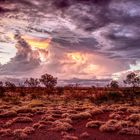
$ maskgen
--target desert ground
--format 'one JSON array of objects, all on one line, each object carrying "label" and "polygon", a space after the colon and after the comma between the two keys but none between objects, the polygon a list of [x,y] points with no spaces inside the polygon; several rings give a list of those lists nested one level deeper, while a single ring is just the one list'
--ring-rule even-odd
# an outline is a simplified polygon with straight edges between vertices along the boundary
[{"label": "desert ground", "polygon": [[[31,140],[140,140],[140,110],[139,97],[135,98],[134,102],[124,100],[124,98],[121,100],[114,100],[104,101],[101,98],[99,103],[95,102],[92,98],[82,98],[82,95],[72,96],[71,95],[72,90],[70,90],[69,93],[60,95],[43,95],[38,97],[34,99],[30,94],[22,96],[17,94],[17,95],[12,96],[12,93],[0,99],[0,140],[16,140],[20,139]],[[83,91],[78,90],[78,93]]]}]

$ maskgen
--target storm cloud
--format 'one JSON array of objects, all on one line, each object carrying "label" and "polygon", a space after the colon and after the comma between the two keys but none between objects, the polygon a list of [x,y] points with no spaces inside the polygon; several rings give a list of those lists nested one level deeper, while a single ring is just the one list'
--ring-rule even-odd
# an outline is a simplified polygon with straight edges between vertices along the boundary
[{"label": "storm cloud", "polygon": [[[9,58],[6,62],[0,58],[2,64],[0,67],[0,75],[8,75],[25,76],[27,72],[29,75],[38,76],[46,72],[54,75],[61,79],[73,79],[73,77],[80,79],[89,79],[96,76],[97,79],[110,78],[117,73],[133,71],[140,69],[139,65],[140,61],[140,31],[139,27],[140,23],[140,0],[65,0],[25,0],[1,0],[0,3],[0,44],[2,59],[6,56],[2,52],[10,53]],[[34,50],[32,46],[36,40],[41,42],[42,40],[52,38],[48,48],[44,48],[40,50]],[[11,33],[14,37],[17,33],[21,34],[15,38],[16,42],[13,46],[16,50],[15,56],[9,51],[2,46],[7,45],[2,42],[12,44]],[[30,45],[31,39],[29,38],[35,38]],[[27,36],[26,38],[22,38],[22,36]],[[42,63],[42,57],[44,61]]]}]

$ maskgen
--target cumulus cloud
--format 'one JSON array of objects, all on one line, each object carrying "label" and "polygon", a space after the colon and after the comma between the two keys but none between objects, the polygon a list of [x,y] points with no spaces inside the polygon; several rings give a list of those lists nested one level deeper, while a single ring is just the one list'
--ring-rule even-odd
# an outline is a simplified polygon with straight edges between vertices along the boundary
[{"label": "cumulus cloud", "polygon": [[25,40],[21,38],[19,34],[15,35],[15,37],[17,41],[17,42],[15,47],[17,48],[17,52],[15,57],[11,58],[10,62],[8,62],[8,63],[1,66],[0,69],[1,70],[0,74],[3,75],[14,75],[24,73],[37,67],[40,63],[40,59],[38,57],[38,53],[33,51],[32,50],[31,48]]}]

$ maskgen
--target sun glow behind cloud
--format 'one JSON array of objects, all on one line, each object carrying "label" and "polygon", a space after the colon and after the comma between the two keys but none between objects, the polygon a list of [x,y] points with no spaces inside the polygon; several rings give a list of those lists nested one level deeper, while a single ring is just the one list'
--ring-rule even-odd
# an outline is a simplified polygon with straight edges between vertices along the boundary
[{"label": "sun glow behind cloud", "polygon": [[[16,0],[12,1],[8,0],[0,2],[0,45],[0,63],[2,64],[0,68],[0,75],[14,75],[15,77],[35,74],[34,76],[43,74],[47,72],[61,79],[72,79],[73,77],[85,79],[90,79],[93,77],[98,79],[111,78],[117,80],[128,72],[133,71],[139,71],[140,67],[139,63],[140,57],[140,51],[139,47],[140,41],[139,22],[139,1],[123,0],[117,2],[113,0],[92,0],[84,2],[82,1],[68,0],[57,2],[54,0],[40,1],[34,0],[29,1],[25,0],[20,1]],[[20,39],[15,39],[14,34],[19,34]]]},{"label": "sun glow behind cloud", "polygon": [[76,63],[80,64],[84,64],[87,60],[86,56],[82,53],[78,52],[73,52],[75,53],[68,53],[67,55],[69,59]]},{"label": "sun glow behind cloud", "polygon": [[51,38],[44,39],[40,39],[26,36],[22,36],[23,39],[31,46],[33,50],[42,49],[48,49],[49,45],[51,41]]},{"label": "sun glow behind cloud", "polygon": [[[21,38],[25,40],[30,46],[33,51],[35,51],[35,54],[38,54],[38,56],[43,64],[44,63],[47,61],[48,51],[49,46],[51,42],[51,38],[50,37],[46,38],[42,38],[44,39],[37,37],[36,37],[25,35],[21,35]],[[11,42],[14,42],[12,46],[15,48],[16,40],[14,36],[14,34],[10,33],[8,35],[9,39],[10,37]]]}]

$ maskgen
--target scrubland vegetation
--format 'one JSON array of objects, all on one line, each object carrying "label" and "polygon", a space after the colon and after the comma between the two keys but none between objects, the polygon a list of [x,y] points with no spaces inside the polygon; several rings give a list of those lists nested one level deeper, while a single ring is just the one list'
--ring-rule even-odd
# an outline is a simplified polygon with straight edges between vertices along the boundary
[{"label": "scrubland vegetation", "polygon": [[119,87],[119,83],[116,81],[112,81],[105,87],[82,87],[75,85],[71,85],[63,87],[57,87],[57,78],[54,77],[48,74],[42,75],[40,79],[29,78],[22,84],[18,84],[21,86],[16,86],[15,84],[8,81],[4,83],[0,81],[0,139],[5,140],[19,139],[46,140],[87,140],[112,140],[136,140],[140,139],[140,90],[139,86],[140,84],[140,80],[139,76],[134,73],[130,73],[123,82],[128,86],[126,87]]}]

